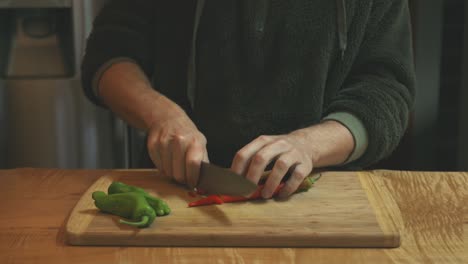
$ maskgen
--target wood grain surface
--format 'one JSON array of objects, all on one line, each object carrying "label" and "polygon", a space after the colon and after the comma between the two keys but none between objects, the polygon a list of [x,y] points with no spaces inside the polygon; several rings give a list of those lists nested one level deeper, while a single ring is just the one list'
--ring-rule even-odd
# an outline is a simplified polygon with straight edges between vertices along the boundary
[{"label": "wood grain surface", "polygon": [[[383,215],[397,206],[391,199],[373,209],[360,181],[367,178],[360,178],[356,172],[323,172],[320,180],[309,191],[294,195],[286,201],[265,200],[189,208],[186,204],[201,198],[188,195],[187,189],[173,183],[169,179],[159,176],[156,171],[138,171],[120,177],[114,173],[107,174],[96,181],[84,194],[73,211],[66,226],[67,241],[74,245],[110,245],[123,246],[127,245],[154,246],[218,246],[259,247],[397,247],[400,243],[399,234],[393,222],[388,222],[386,217],[379,217],[379,224],[375,211]],[[121,181],[127,184],[143,187],[150,193],[165,200],[171,206],[172,212],[168,217],[158,217],[149,228],[139,229],[117,223],[119,218],[100,212],[95,206],[91,194],[95,191],[107,191],[108,186],[115,180]]]},{"label": "wood grain surface", "polygon": [[[179,247],[104,247],[70,246],[65,243],[65,225],[68,216],[84,192],[102,175],[110,171],[28,169],[0,170],[0,191],[2,195],[0,221],[0,263],[241,263],[444,263],[468,263],[468,173],[448,172],[422,172],[376,171],[361,173],[359,177],[375,182],[375,188],[366,188],[376,196],[375,203],[381,203],[388,199],[393,199],[397,205],[396,210],[386,217],[391,217],[401,231],[402,243],[401,247],[394,249],[385,249],[307,248],[239,248],[207,247],[203,248]],[[387,189],[389,196],[383,197],[375,194]]]}]

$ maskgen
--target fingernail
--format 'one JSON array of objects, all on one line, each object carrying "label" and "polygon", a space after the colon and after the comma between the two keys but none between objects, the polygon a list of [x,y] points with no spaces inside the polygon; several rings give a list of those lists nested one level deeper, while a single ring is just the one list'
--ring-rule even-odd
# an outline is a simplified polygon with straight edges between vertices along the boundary
[{"label": "fingernail", "polygon": [[264,199],[268,199],[272,196],[270,195],[269,194],[269,193],[264,190],[262,192],[262,196]]}]

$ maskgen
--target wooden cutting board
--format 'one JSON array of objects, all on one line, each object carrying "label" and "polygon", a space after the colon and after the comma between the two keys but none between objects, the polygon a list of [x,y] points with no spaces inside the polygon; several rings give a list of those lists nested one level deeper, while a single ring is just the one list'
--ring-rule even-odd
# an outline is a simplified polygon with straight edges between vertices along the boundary
[{"label": "wooden cutting board", "polygon": [[[397,206],[388,200],[384,203],[379,203],[365,191],[369,185],[365,177],[357,172],[325,172],[317,183],[307,192],[296,194],[286,201],[266,200],[188,208],[187,204],[201,197],[190,197],[187,189],[159,176],[157,171],[147,170],[113,172],[98,179],[83,195],[70,215],[66,228],[66,237],[69,244],[76,245],[156,246],[226,246],[241,247],[245,246],[264,247],[399,247],[401,237],[390,219],[385,217],[390,207]],[[100,213],[93,203],[91,193],[97,190],[107,191],[107,187],[115,180],[145,188],[152,194],[165,200],[173,210],[170,215],[157,218],[150,228],[140,229],[119,224],[118,217]]]}]

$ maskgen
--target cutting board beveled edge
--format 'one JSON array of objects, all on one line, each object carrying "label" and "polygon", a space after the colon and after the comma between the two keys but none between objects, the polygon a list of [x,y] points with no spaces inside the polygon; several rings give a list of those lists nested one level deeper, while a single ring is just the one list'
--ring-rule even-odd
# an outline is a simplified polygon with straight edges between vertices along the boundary
[{"label": "cutting board beveled edge", "polygon": [[85,233],[88,227],[96,215],[91,213],[87,214],[81,213],[82,210],[91,210],[97,212],[92,198],[92,193],[97,190],[101,190],[105,191],[109,184],[113,181],[118,180],[118,176],[111,173],[103,176],[96,180],[85,192],[80,198],[70,214],[67,222],[65,228],[65,240],[68,244],[73,245],[81,245],[81,238]]},{"label": "cutting board beveled edge", "polygon": [[[347,232],[337,235],[337,233],[317,232],[305,234],[298,232],[292,232],[291,236],[280,235],[274,231],[265,233],[261,236],[252,236],[245,232],[230,233],[226,232],[231,239],[221,238],[216,234],[209,234],[201,232],[193,232],[191,239],[185,239],[184,234],[180,232],[158,234],[158,239],[153,239],[143,232],[138,236],[134,232],[132,236],[127,232],[118,232],[112,235],[117,239],[104,240],[98,232],[89,232],[88,228],[98,214],[91,197],[92,192],[96,190],[106,190],[111,181],[118,180],[123,174],[119,172],[113,172],[100,178],[90,186],[80,199],[71,213],[66,226],[65,234],[67,243],[71,245],[89,245],[142,246],[249,246],[272,247],[386,247],[391,248],[400,246],[400,235],[396,228],[390,223],[386,223],[382,229],[382,217],[375,217],[375,210],[383,210],[381,205],[378,209],[371,205],[376,223],[380,228],[379,232],[365,232],[359,231],[359,233]],[[139,171],[123,171],[127,174],[132,173],[136,174],[135,178],[142,177],[154,176],[155,171],[137,170]],[[325,172],[324,176],[334,177],[328,174],[344,173],[342,172]],[[351,172],[356,179],[361,184],[362,178],[358,180],[358,173]],[[224,204],[223,207],[227,208],[233,204]],[[180,188],[180,191],[186,193],[186,189]],[[186,208],[192,211],[193,208]],[[306,195],[306,193],[296,195]],[[267,201],[273,203],[276,201]],[[312,188],[320,188],[316,186]],[[80,213],[84,211],[88,213]]]}]

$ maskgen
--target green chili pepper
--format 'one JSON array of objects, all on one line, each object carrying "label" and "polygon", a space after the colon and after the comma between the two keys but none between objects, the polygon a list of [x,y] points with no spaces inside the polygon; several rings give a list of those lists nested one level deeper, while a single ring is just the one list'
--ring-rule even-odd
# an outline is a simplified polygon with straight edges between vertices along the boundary
[{"label": "green chili pepper", "polygon": [[154,209],[148,204],[145,198],[141,193],[133,192],[121,193],[108,195],[101,191],[96,191],[91,195],[95,201],[95,206],[104,212],[120,216],[132,220],[132,222],[120,219],[120,223],[138,227],[147,227],[152,224],[156,216]]},{"label": "green chili pepper", "polygon": [[135,192],[143,194],[148,194],[145,190],[139,187],[128,185],[121,182],[115,181],[108,187],[108,192],[109,194],[122,193],[131,192]]},{"label": "green chili pepper", "polygon": [[134,192],[141,193],[145,198],[148,203],[155,211],[157,215],[158,216],[162,216],[170,214],[171,210],[167,204],[167,203],[160,199],[153,196],[152,196],[143,189],[138,187],[125,184],[121,182],[114,181],[108,188],[108,194],[114,194],[121,193]]}]

